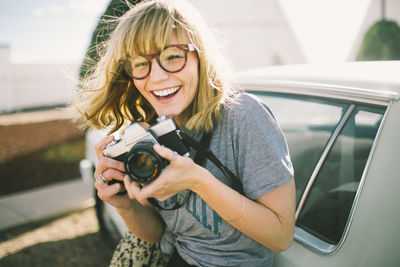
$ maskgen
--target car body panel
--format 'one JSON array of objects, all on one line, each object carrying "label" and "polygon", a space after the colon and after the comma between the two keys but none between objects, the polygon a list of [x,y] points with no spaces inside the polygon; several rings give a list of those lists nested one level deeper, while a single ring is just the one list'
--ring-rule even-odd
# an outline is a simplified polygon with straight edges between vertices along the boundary
[{"label": "car body panel", "polygon": [[325,85],[331,85],[339,87],[354,88],[360,88],[369,89],[373,91],[393,91],[399,93],[400,78],[398,72],[400,65],[400,61],[377,61],[373,62],[353,62],[337,63],[315,64],[284,65],[280,66],[271,66],[263,68],[251,69],[237,72],[236,77],[240,84],[251,83],[259,85],[263,85],[272,81],[280,80],[285,82],[311,83]]},{"label": "car body panel", "polygon": [[328,249],[326,254],[322,251],[316,251],[299,240],[304,231],[296,227],[296,239],[288,250],[275,256],[275,266],[398,266],[400,262],[400,254],[397,249],[396,242],[400,236],[397,232],[400,224],[400,214],[397,202],[397,191],[400,186],[399,172],[400,158],[396,152],[400,150],[398,139],[400,128],[400,105],[399,101],[400,89],[400,76],[397,72],[400,68],[400,61],[388,62],[348,63],[333,71],[331,67],[325,68],[321,66],[286,66],[245,71],[239,74],[238,79],[242,87],[253,90],[266,92],[275,92],[304,95],[335,99],[353,102],[388,106],[385,117],[380,127],[368,160],[348,224],[346,233],[339,244]]},{"label": "car body panel", "polygon": [[[106,136],[107,136],[107,132],[104,130],[97,130],[91,129],[86,134],[86,152],[85,150],[86,158],[80,161],[80,172],[83,180],[88,184],[94,185],[94,178],[93,176],[94,168],[97,164],[97,157],[95,151],[95,147],[96,143]],[[106,202],[102,202],[101,205],[97,202],[96,205],[100,211],[98,212],[97,216],[101,218],[103,224],[109,229],[106,230],[113,233],[109,234],[123,236],[128,230],[123,220],[119,215],[115,208]],[[95,195],[96,202],[100,200]]]},{"label": "car body panel", "polygon": [[376,141],[376,147],[368,167],[366,171],[359,198],[355,206],[353,217],[342,245],[332,254],[326,255],[316,252],[295,241],[289,249],[275,257],[275,266],[397,266],[400,262],[400,254],[396,245],[399,237],[398,230],[400,223],[400,215],[398,204],[397,190],[400,186],[400,157],[396,157],[393,152],[400,151],[399,142],[391,142],[398,139],[396,133],[400,132],[400,103],[398,102],[391,106],[383,125],[379,136]]}]

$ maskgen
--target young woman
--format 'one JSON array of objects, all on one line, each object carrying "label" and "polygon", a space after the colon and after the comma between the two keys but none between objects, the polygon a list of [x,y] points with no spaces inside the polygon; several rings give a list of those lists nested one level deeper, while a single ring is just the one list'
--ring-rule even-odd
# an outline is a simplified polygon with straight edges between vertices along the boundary
[{"label": "young woman", "polygon": [[[116,131],[128,122],[140,121],[154,124],[157,117],[164,115],[173,118],[180,129],[198,140],[206,133],[212,134],[208,149],[237,177],[225,176],[210,160],[201,166],[195,163],[192,155],[188,157],[178,155],[166,147],[154,144],[154,151],[170,162],[158,178],[148,184],[139,184],[129,178],[122,162],[103,156],[103,150],[115,137],[106,137],[96,145],[96,153],[99,161],[94,174],[99,197],[115,207],[132,233],[140,239],[152,243],[159,243],[164,254],[174,255],[168,266],[176,266],[177,262],[198,266],[272,266],[274,252],[279,252],[288,248],[293,240],[294,226],[295,194],[293,172],[285,139],[282,132],[268,107],[256,98],[233,88],[227,70],[224,58],[218,53],[217,46],[203,20],[195,9],[183,1],[153,0],[140,2],[118,20],[118,25],[105,45],[102,58],[83,85],[82,90],[76,97],[76,106],[81,113],[85,125],[100,128],[111,127],[111,131]],[[153,207],[147,199],[154,198],[160,203],[172,201],[177,193],[191,190],[190,198],[179,208],[174,210],[165,210]],[[119,180],[125,183],[108,184],[112,180]],[[128,194],[117,194],[122,190],[126,190]],[[241,191],[233,185],[240,183]],[[244,43],[243,54],[248,49]]]}]

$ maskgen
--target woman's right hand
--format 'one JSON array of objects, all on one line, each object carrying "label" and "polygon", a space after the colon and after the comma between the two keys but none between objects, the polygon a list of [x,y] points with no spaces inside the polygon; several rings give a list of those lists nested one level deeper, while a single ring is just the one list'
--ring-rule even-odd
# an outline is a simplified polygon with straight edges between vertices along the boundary
[{"label": "woman's right hand", "polygon": [[[104,156],[103,151],[108,144],[114,140],[114,136],[109,136],[104,138],[99,142],[95,146],[95,150],[98,161],[94,174],[95,181],[94,185],[98,192],[98,197],[102,200],[106,202],[119,209],[129,209],[132,204],[132,200],[128,198],[127,193],[121,194],[117,194],[123,190],[124,190],[123,182],[125,175],[126,177],[124,163]],[[100,175],[105,179],[108,183],[101,183],[98,179]],[[117,182],[118,183],[108,184],[111,180],[116,180],[121,181],[121,183]]]}]

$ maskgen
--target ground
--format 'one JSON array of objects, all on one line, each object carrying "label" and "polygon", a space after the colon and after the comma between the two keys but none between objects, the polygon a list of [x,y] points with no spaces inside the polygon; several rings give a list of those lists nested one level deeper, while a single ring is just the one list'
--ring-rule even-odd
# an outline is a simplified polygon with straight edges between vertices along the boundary
[{"label": "ground", "polygon": [[[4,186],[0,186],[0,197],[79,177],[79,162],[84,156],[85,149],[83,131],[71,121],[69,115],[62,111],[44,111],[38,112],[4,115],[0,115],[0,183]],[[61,216],[0,231],[0,266],[14,267],[25,266],[33,267],[52,266],[70,267],[91,266],[108,266],[114,249],[99,232],[99,228],[94,208],[89,208]]]},{"label": "ground", "polygon": [[89,267],[94,266],[99,267],[108,266],[114,248],[110,246],[100,234],[94,208],[88,208],[59,217],[17,227],[0,232],[0,266],[14,267],[15,266],[29,266],[33,267],[52,266],[70,267],[85,266]]}]

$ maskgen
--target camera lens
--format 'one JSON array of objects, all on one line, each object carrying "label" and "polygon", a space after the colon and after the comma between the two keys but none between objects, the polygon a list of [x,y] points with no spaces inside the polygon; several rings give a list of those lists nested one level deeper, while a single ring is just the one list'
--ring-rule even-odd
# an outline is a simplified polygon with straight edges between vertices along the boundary
[{"label": "camera lens", "polygon": [[153,149],[154,142],[148,141],[143,141],[134,145],[128,153],[124,163],[127,174],[134,180],[140,183],[149,183],[158,177],[162,169],[167,165],[166,160],[160,157]]},{"label": "camera lens", "polygon": [[154,169],[155,165],[154,162],[150,156],[146,154],[139,154],[135,156],[134,156],[131,164],[133,164],[140,172],[145,173],[152,173]]}]

